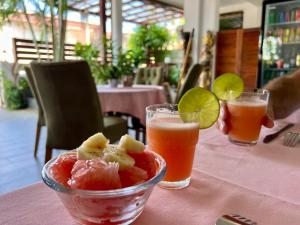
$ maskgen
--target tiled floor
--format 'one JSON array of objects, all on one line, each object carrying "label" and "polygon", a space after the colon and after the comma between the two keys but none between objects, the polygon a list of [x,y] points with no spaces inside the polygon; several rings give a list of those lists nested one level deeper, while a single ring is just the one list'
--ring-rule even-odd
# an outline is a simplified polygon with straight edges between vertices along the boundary
[{"label": "tiled floor", "polygon": [[[0,194],[12,191],[14,190],[28,185],[41,180],[40,174],[44,161],[44,151],[46,132],[45,128],[42,129],[39,147],[38,155],[36,159],[33,156],[33,152],[35,133],[35,129],[37,113],[34,109],[19,110],[15,111],[10,111],[0,108]],[[54,151],[54,155],[58,155],[59,151]]]}]

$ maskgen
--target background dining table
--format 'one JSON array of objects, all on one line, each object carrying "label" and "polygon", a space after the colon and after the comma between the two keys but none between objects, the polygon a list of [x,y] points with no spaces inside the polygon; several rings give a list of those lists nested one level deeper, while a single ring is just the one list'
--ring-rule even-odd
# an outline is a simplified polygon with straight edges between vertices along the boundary
[{"label": "background dining table", "polygon": [[104,85],[98,85],[97,88],[98,93],[101,104],[102,111],[103,113],[110,112],[118,112],[125,113],[129,114],[138,118],[144,126],[146,122],[145,119],[146,117],[145,112],[145,108],[150,105],[155,104],[159,104],[166,103],[166,97],[163,86],[153,85],[134,85],[131,87],[124,87],[122,86],[114,88]]},{"label": "background dining table", "polygon": [[[300,143],[295,147],[287,147],[282,144],[282,135],[267,145],[261,141],[265,135],[276,131],[286,124],[289,119],[297,124],[288,131],[300,131],[300,110],[287,120],[277,121],[275,127],[271,129],[263,128],[258,144],[254,146],[244,147],[231,144],[226,136],[220,133],[215,126],[205,130],[201,130],[194,161],[191,184],[188,188],[180,190],[167,190],[156,187],[150,197],[142,214],[133,224],[154,225],[152,224],[171,225],[214,225],[218,217],[224,214],[233,213],[239,214],[256,221],[258,225],[295,225],[300,224]],[[25,188],[0,196],[0,225],[52,224],[68,225],[76,224],[69,215],[54,192],[41,182]]]}]

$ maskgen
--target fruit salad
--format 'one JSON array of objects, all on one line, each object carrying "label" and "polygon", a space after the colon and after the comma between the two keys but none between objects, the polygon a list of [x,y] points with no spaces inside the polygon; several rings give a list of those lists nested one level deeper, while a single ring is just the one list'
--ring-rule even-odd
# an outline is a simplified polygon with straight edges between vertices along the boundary
[{"label": "fruit salad", "polygon": [[72,189],[93,190],[113,190],[133,186],[144,182],[155,176],[157,168],[157,165],[153,154],[145,150],[144,144],[127,135],[122,136],[118,145],[109,144],[109,140],[101,133],[97,133],[86,140],[74,151],[61,154],[52,165],[50,169],[50,172],[53,178],[59,183]]}]

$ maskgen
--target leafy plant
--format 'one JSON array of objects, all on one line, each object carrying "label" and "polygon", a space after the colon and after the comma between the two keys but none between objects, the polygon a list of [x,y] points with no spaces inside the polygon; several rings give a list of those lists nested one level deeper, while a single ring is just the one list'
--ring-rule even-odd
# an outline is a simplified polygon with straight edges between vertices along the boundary
[{"label": "leafy plant", "polygon": [[171,66],[170,68],[169,66],[168,77],[168,82],[172,85],[177,85],[178,83],[180,71],[180,68],[177,66]]},{"label": "leafy plant", "polygon": [[78,42],[75,46],[75,51],[76,55],[87,61],[91,69],[93,75],[95,79],[96,83],[101,83],[106,82],[111,79],[119,79],[123,77],[121,76],[128,75],[133,75],[135,69],[139,65],[141,56],[137,54],[131,50],[123,52],[120,49],[116,57],[113,52],[113,46],[111,40],[105,40],[105,45],[107,49],[111,54],[112,52],[113,62],[107,63],[102,65],[99,61],[99,51],[97,47],[92,45],[84,45]]},{"label": "leafy plant", "polygon": [[155,57],[155,62],[159,62],[163,61],[163,60],[168,53],[166,49],[168,43],[171,39],[171,36],[166,28],[161,27],[156,25],[157,24],[151,24],[153,25],[140,26],[136,28],[135,33],[132,34],[129,39],[129,48],[135,52],[136,52],[143,56],[143,60],[144,58],[148,64],[150,61],[150,57]]},{"label": "leafy plant", "polygon": [[14,82],[8,79],[3,75],[3,80],[4,96],[4,100],[7,107],[7,108],[12,110],[21,109],[27,107],[27,101],[26,101],[22,92]]},{"label": "leafy plant", "polygon": [[[28,1],[26,0],[7,0],[0,2],[0,27],[4,25],[7,21],[8,22],[11,16],[20,14],[20,13],[24,14],[29,28],[32,36],[33,41],[36,47],[38,56],[40,56],[38,44],[38,40],[49,42],[48,33],[49,28],[52,42],[54,61],[62,61],[63,59],[65,39],[66,28],[67,8],[67,0],[43,0],[45,1],[33,0]],[[40,38],[38,38],[36,33],[33,28],[32,22],[28,12],[28,7],[29,3],[31,7],[34,7],[34,16],[38,18],[38,21],[41,21],[42,32]],[[50,22],[47,22],[46,18],[50,13]]]}]

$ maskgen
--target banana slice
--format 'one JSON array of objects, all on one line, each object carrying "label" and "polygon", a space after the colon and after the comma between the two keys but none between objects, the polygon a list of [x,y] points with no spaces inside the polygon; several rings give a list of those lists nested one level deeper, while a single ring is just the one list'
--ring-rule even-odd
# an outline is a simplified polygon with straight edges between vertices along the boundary
[{"label": "banana slice", "polygon": [[136,153],[143,152],[145,148],[145,145],[141,142],[136,140],[132,137],[129,135],[127,134],[122,136],[118,145],[118,148],[122,148],[128,152]]},{"label": "banana slice", "polygon": [[119,165],[120,170],[122,170],[126,168],[134,166],[135,162],[135,160],[127,154],[125,150],[115,145],[110,145],[103,150],[103,155],[102,159],[106,161],[107,162],[117,162]]},{"label": "banana slice", "polygon": [[100,157],[104,154],[103,153],[102,149],[96,148],[92,148],[80,146],[81,147],[77,148],[77,159],[80,160],[88,160]]},{"label": "banana slice", "polygon": [[96,133],[96,134],[90,137],[85,141],[83,142],[81,146],[84,147],[94,148],[98,148],[102,149],[106,147],[107,147],[107,146],[109,142],[109,140],[101,133]]}]

